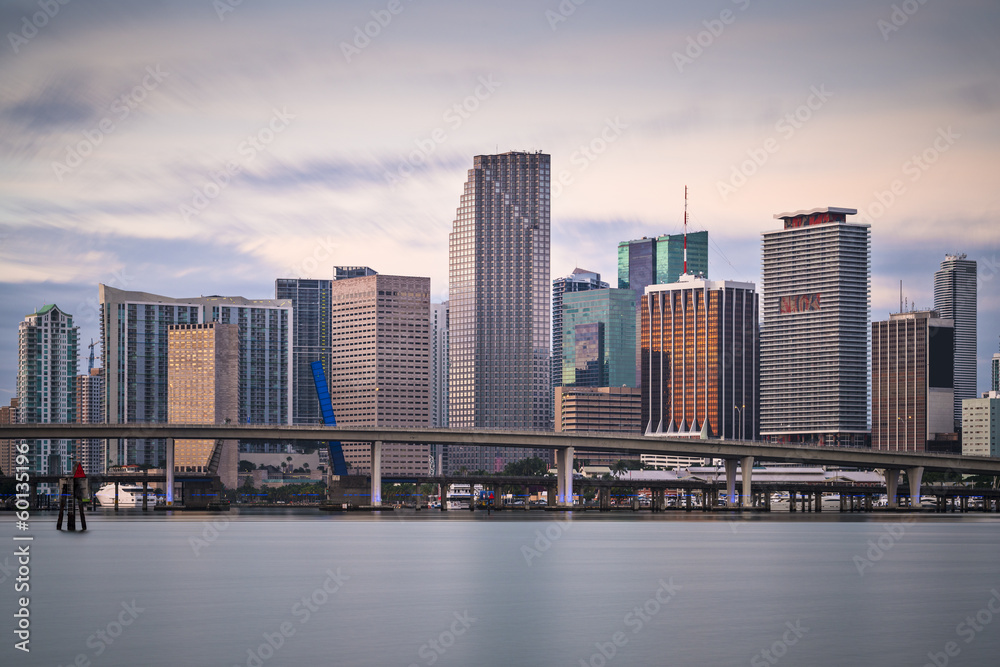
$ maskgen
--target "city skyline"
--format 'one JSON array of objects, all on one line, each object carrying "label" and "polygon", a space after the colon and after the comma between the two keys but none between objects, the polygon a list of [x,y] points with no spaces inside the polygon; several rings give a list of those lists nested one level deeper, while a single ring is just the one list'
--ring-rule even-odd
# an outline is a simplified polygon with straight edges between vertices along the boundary
[{"label": "city skyline", "polygon": [[[717,6],[584,3],[564,16],[558,4],[510,3],[506,7],[406,4],[366,40],[358,37],[386,5],[348,7],[301,3],[277,7],[180,2],[164,7],[68,4],[25,42],[6,40],[0,64],[7,85],[0,109],[0,258],[5,297],[0,314],[0,400],[14,396],[17,321],[47,303],[74,314],[84,343],[97,337],[97,283],[152,293],[272,296],[274,279],[330,279],[334,264],[370,265],[392,274],[429,276],[432,302],[447,300],[447,236],[471,156],[511,150],[541,150],[552,155],[552,278],[579,266],[613,276],[618,242],[682,231],[684,185],[690,185],[690,231],[710,230],[712,277],[760,283],[760,241],[776,211],[831,206],[855,207],[872,221],[872,319],[897,311],[901,278],[908,303],[931,307],[934,271],[947,253],[965,253],[980,266],[977,391],[984,391],[1000,325],[998,212],[990,181],[1000,103],[994,39],[1000,8],[972,3],[927,4],[896,26],[891,7],[852,2],[803,7],[790,3],[762,5],[740,1]],[[0,10],[0,23],[14,35],[38,7],[24,2]]]}]

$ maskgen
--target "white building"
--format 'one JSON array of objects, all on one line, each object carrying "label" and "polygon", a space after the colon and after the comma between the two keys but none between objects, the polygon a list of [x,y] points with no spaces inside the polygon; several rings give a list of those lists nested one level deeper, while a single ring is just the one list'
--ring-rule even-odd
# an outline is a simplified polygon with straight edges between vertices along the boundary
[{"label": "white building", "polygon": [[985,456],[996,457],[1000,456],[1000,392],[992,391],[982,398],[965,399],[962,403],[962,454],[972,456]]}]

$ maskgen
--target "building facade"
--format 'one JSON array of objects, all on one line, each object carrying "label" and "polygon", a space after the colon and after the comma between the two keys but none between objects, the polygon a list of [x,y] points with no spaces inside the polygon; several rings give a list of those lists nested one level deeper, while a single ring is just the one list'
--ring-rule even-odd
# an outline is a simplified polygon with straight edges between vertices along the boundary
[{"label": "building facade", "polygon": [[[240,354],[238,423],[291,424],[292,388],[292,343],[294,332],[292,305],[290,300],[253,300],[240,297],[213,296],[190,298],[175,298],[100,285],[102,364],[106,374],[105,407],[107,423],[164,422],[168,421],[168,329],[175,324],[233,323],[238,325]],[[165,441],[161,439],[108,440],[109,464],[137,463],[159,467],[165,464]],[[241,447],[255,451],[267,449],[268,443],[241,443]]]},{"label": "building facade", "polygon": [[436,427],[448,427],[448,365],[449,343],[449,302],[445,302],[431,305],[431,426]]},{"label": "building facade", "polygon": [[[23,319],[18,330],[17,423],[73,423],[77,422],[76,383],[79,348],[79,329],[74,325],[72,315],[65,313],[57,305],[46,305]],[[40,475],[58,475],[72,473],[76,449],[73,440],[40,439],[23,441],[29,445],[29,472]]]},{"label": "building facade", "polygon": [[954,433],[953,410],[954,395],[953,382],[954,327],[952,320],[940,318],[935,310],[891,314],[889,320],[872,323],[872,447],[879,450],[921,452],[927,451],[927,442],[937,440],[939,434]]},{"label": "building facade", "polygon": [[[555,432],[570,432],[574,431],[631,434],[642,434],[641,409],[641,391],[635,387],[560,386],[555,388],[555,406],[556,413]],[[575,460],[585,465],[612,465],[624,456],[620,452],[579,451],[575,455]]]},{"label": "building facade", "polygon": [[[17,444],[21,441],[9,439],[0,439],[0,471],[3,476],[11,476],[15,474],[16,468]],[[18,415],[17,407],[18,401],[17,397],[12,397],[8,406],[0,406],[0,424],[10,424],[17,423]]]},{"label": "building facade", "polygon": [[648,286],[641,305],[642,414],[643,430],[649,435],[755,440],[758,432],[758,296],[752,283],[706,280],[685,274],[678,283]]},{"label": "building facade", "polygon": [[[331,322],[333,342],[330,372],[328,376],[332,406],[338,425],[401,427],[430,427],[431,409],[430,278],[378,274],[334,281],[331,291]],[[425,444],[407,445],[385,443],[382,448],[382,475],[427,475],[430,470],[430,446]],[[371,470],[371,443],[343,442],[344,455],[354,474],[369,474]]]},{"label": "building facade", "polygon": [[563,385],[563,370],[562,366],[563,352],[563,295],[599,289],[607,289],[609,285],[601,280],[600,274],[582,269],[576,268],[570,275],[555,279],[552,283],[552,387]]},{"label": "building facade", "polygon": [[275,285],[275,299],[291,301],[293,317],[292,364],[292,401],[291,420],[293,424],[319,424],[323,423],[311,367],[313,361],[322,361],[325,374],[329,372],[332,339],[330,331],[330,298],[331,280],[307,279],[277,279]]},{"label": "building facade", "polygon": [[556,358],[561,370],[560,385],[579,387],[635,387],[636,336],[633,292],[629,290],[605,288],[565,294],[562,306],[563,329],[558,333],[562,341],[560,357]]},{"label": "building facade", "polygon": [[[77,375],[76,380],[77,422],[83,424],[91,424],[104,423],[104,389],[105,380],[102,368],[90,368],[88,375]],[[100,474],[106,472],[105,441],[101,439],[86,439],[78,441],[77,449],[77,459],[87,474]]]},{"label": "building facade", "polygon": [[[217,424],[234,423],[238,420],[239,406],[240,353],[239,324],[214,322],[172,325],[168,327],[168,419],[170,423],[187,424]],[[224,487],[232,489],[237,487],[238,443],[234,440],[205,440],[175,439],[174,468],[179,472],[208,472],[214,455],[217,459],[217,471]]]},{"label": "building facade", "polygon": [[[648,285],[676,283],[684,272],[684,233],[620,242],[618,246],[618,289],[633,289],[640,298]],[[708,231],[699,231],[687,234],[687,273],[708,278]]]},{"label": "building facade", "polygon": [[934,277],[934,309],[943,317],[954,321],[955,350],[954,373],[954,418],[956,428],[962,423],[962,400],[978,397],[976,364],[977,344],[977,262],[969,260],[965,254],[946,255]]},{"label": "building facade", "polygon": [[763,233],[763,324],[760,339],[760,431],[764,441],[864,447],[870,446],[870,429],[868,421],[870,282],[870,225],[847,222],[846,216],[856,214],[855,209],[829,207],[774,215],[784,223],[782,229]]},{"label": "building facade", "polygon": [[991,362],[991,376],[990,391],[1000,392],[1000,353],[994,353]]},{"label": "building facade", "polygon": [[962,438],[962,454],[969,456],[987,456],[996,457],[1000,456],[1000,392],[991,391],[981,398],[967,399],[963,401]]},{"label": "building facade", "polygon": [[[476,156],[466,182],[449,239],[449,293],[450,315],[449,385],[449,426],[457,428],[479,428],[549,430],[551,416],[550,331],[550,156],[542,153],[511,152],[502,154]],[[552,460],[547,450],[488,448],[449,446],[445,455],[445,471],[472,470],[500,471],[509,462],[533,455]]]}]

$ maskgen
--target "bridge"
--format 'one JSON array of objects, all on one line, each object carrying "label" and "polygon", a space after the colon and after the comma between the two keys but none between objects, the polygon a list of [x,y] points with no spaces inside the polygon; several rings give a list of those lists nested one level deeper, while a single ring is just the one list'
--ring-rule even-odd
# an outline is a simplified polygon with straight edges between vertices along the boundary
[{"label": "bridge", "polygon": [[735,506],[737,470],[741,473],[741,506],[750,507],[752,495],[752,470],[754,460],[851,467],[884,470],[889,507],[895,509],[900,473],[906,471],[911,501],[918,505],[923,471],[955,472],[965,474],[1000,475],[1000,458],[796,445],[786,445],[734,440],[693,439],[609,433],[516,431],[438,428],[328,426],[324,425],[137,424],[0,424],[0,439],[115,439],[146,438],[165,439],[167,443],[167,502],[173,503],[174,439],[234,439],[239,440],[372,442],[371,503],[376,506],[381,503],[381,455],[383,443],[460,445],[479,447],[554,449],[557,469],[557,504],[570,507],[573,497],[573,460],[576,451],[619,452],[623,455],[652,454],[722,459],[725,464],[728,498]]}]

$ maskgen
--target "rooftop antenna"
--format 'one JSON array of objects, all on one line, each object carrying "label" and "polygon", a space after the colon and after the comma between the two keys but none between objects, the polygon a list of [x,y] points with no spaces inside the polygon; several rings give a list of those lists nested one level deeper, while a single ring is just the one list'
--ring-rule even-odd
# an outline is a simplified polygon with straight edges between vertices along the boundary
[{"label": "rooftop antenna", "polygon": [[688,272],[687,267],[687,236],[688,206],[688,188],[685,184],[684,196],[685,194],[684,205],[684,235],[683,258],[683,272],[686,276]]},{"label": "rooftop antenna", "polygon": [[903,282],[901,278],[900,283],[900,313],[904,312],[903,311]]}]

